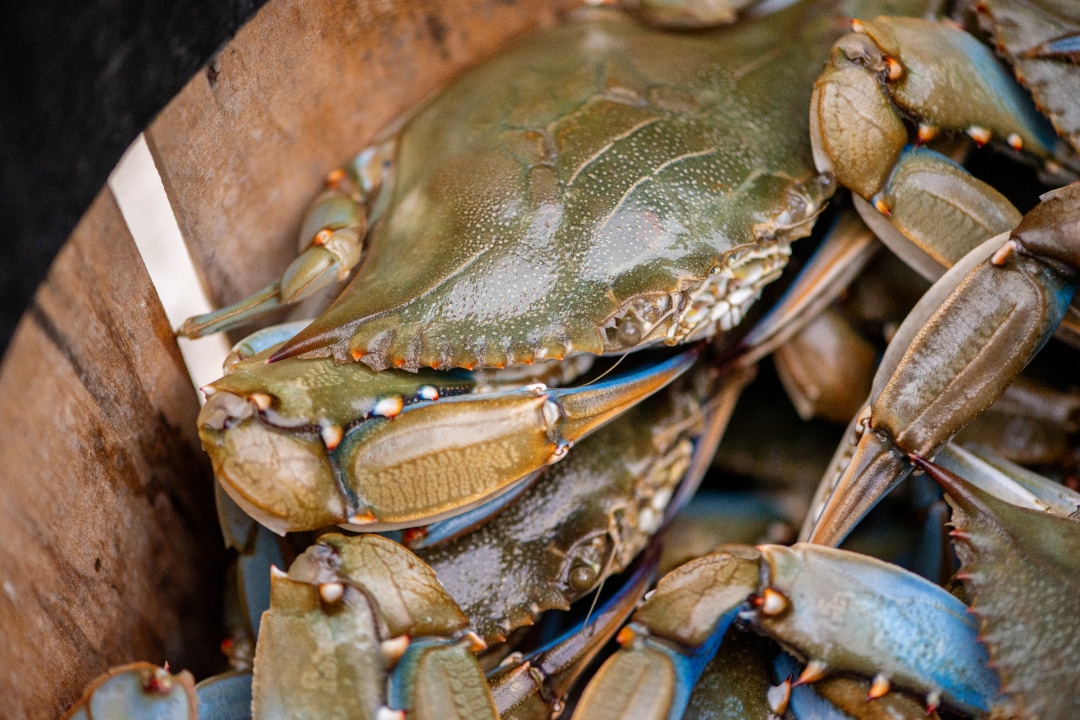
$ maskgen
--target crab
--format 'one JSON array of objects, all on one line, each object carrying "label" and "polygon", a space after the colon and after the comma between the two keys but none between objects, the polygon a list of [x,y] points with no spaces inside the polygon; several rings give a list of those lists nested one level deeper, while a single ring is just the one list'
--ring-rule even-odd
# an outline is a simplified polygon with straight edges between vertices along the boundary
[{"label": "crab", "polygon": [[[324,313],[303,329],[269,330],[239,345],[225,377],[209,386],[199,428],[218,478],[231,500],[276,533],[342,524],[353,531],[396,530],[426,558],[454,558],[447,542],[491,555],[521,539],[474,525],[507,519],[536,485],[572,463],[606,462],[600,438],[615,438],[629,408],[647,425],[677,385],[701,374],[712,383],[746,367],[795,331],[857,271],[868,240],[831,239],[778,309],[724,351],[698,346],[736,328],[766,284],[780,276],[794,240],[806,236],[839,184],[851,189],[864,222],[927,275],[944,275],[897,333],[873,384],[873,405],[853,421],[857,458],[838,484],[828,477],[804,532],[814,543],[835,544],[903,474],[940,450],[957,430],[996,399],[1066,315],[1077,271],[1074,227],[1080,215],[1080,185],[1061,189],[1023,219],[1009,201],[929,146],[943,129],[969,134],[978,144],[999,141],[1050,176],[1065,178],[1076,161],[985,47],[954,27],[925,20],[865,17],[839,39],[833,4],[803,2],[732,29],[666,33],[599,10],[526,41],[470,73],[331,177],[304,224],[301,255],[280,280],[249,300],[184,324],[188,336],[220,329],[356,272],[352,282]],[[862,557],[809,545],[732,550],[693,566],[738,565],[724,607],[693,607],[699,595],[670,580],[645,605],[623,644],[701,670],[734,616],[765,631],[808,663],[797,686],[819,679],[821,662],[865,677],[876,697],[895,684],[970,717],[1009,706],[993,671],[959,600]],[[594,589],[639,550],[689,494],[723,424],[714,420],[676,473],[686,487],[649,488],[645,503],[604,516],[585,541],[559,539],[555,576],[534,579],[542,595],[481,619],[478,600],[465,615],[449,595],[432,602],[454,619],[432,646],[458,654],[469,707],[491,714],[467,625],[495,640]],[[826,605],[839,577],[879,577],[865,624],[887,613],[904,587],[944,613],[926,633],[960,633],[964,658],[942,675],[943,656],[911,672],[890,655],[903,630],[879,654],[845,665],[860,649],[850,635],[832,638]],[[334,607],[352,586],[309,557],[287,579],[275,574],[279,607]],[[976,308],[1003,308],[1022,291],[1033,298],[1015,323],[1029,330],[1014,353],[964,329],[982,322]],[[337,633],[333,611],[326,622],[299,620],[256,650],[256,678],[292,635]],[[706,614],[710,631],[689,641],[675,619],[645,617],[664,602]],[[368,690],[395,713],[414,706],[418,683],[394,670],[395,699],[381,696],[382,678]],[[613,701],[603,686],[624,677],[600,674],[574,717],[595,717]],[[672,4],[641,1],[635,10],[646,19],[683,25],[716,18],[668,13]],[[1067,65],[1077,53],[1066,39],[1041,43],[1028,58]],[[793,599],[812,606],[807,639],[784,635]],[[763,581],[780,565],[809,577],[807,589],[779,591]],[[677,701],[655,717],[679,717],[697,675],[655,692]],[[414,671],[417,664],[352,650],[359,662]],[[263,694],[256,715],[270,717],[294,699]],[[1078,143],[1070,109],[1051,114],[1067,141]],[[996,25],[1009,9],[988,1],[979,10]],[[301,668],[263,685],[263,693],[278,693]],[[871,483],[849,479],[884,466],[894,469]],[[366,597],[388,590],[385,577],[359,592]],[[1050,71],[1049,98],[1067,73]],[[846,122],[852,113],[871,118],[861,130]],[[1017,289],[994,306],[1002,281]],[[615,527],[632,514],[636,527]]]}]

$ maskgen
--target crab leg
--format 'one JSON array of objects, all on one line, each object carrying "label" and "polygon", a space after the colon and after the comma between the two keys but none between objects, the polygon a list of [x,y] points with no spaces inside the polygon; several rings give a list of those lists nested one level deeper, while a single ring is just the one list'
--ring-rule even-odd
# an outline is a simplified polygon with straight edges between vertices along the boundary
[{"label": "crab leg", "polygon": [[629,617],[655,578],[660,552],[659,545],[654,543],[637,564],[636,568],[617,593],[595,612],[588,623],[580,623],[546,646],[513,663],[505,663],[488,675],[492,696],[502,720],[545,720],[560,713],[564,706],[564,700],[591,662]]},{"label": "crab leg", "polygon": [[890,679],[891,684],[927,696],[929,706],[941,702],[964,713],[982,716],[999,700],[997,679],[988,667],[986,653],[976,639],[977,627],[961,602],[941,588],[913,574],[873,558],[829,548],[802,544],[791,547],[764,545],[756,549],[730,546],[669,573],[619,636],[624,648],[605,663],[582,697],[574,718],[680,718],[692,687],[736,616],[810,662],[813,670],[804,673],[802,682],[811,682],[829,671]]},{"label": "crab leg", "polygon": [[344,281],[361,259],[361,243],[367,231],[369,208],[386,178],[395,143],[388,141],[362,151],[348,167],[333,171],[327,178],[327,189],[315,199],[303,221],[299,235],[300,254],[287,268],[281,277],[256,293],[229,306],[186,320],[176,332],[181,336],[196,338],[231,328],[262,315],[279,306],[297,302],[334,283]]},{"label": "crab leg", "polygon": [[1009,236],[993,238],[968,256],[941,279],[918,304],[890,344],[873,386],[871,410],[859,429],[861,433],[850,463],[835,482],[819,515],[810,516],[803,535],[811,542],[836,545],[881,497],[911,472],[910,453],[931,459],[952,436],[995,401],[1052,334],[1069,306],[1078,276],[1077,226],[1080,221],[1080,182],[1046,195]]}]

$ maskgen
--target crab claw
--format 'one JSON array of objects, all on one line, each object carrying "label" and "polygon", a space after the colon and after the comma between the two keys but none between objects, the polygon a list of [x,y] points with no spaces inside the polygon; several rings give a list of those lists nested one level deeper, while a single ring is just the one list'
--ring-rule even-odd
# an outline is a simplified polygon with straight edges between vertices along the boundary
[{"label": "crab claw", "polygon": [[[247,513],[275,532],[306,530],[337,523],[354,529],[385,530],[425,524],[460,513],[511,490],[518,482],[563,457],[574,442],[671,382],[694,364],[701,349],[693,349],[653,366],[586,387],[552,390],[539,383],[513,391],[467,394],[477,383],[464,374],[375,373],[361,364],[335,365],[332,360],[292,360],[267,364],[262,353],[241,363],[215,384],[200,417],[200,435],[225,490]],[[307,362],[303,373],[286,365]]]},{"label": "crab claw", "polygon": [[93,681],[64,717],[65,720],[87,720],[98,717],[137,717],[157,718],[161,720],[196,720],[198,706],[192,675],[185,670],[173,676],[169,671],[167,662],[163,669],[146,662],[137,662],[114,668]]},{"label": "crab claw", "polygon": [[819,514],[810,516],[803,537],[817,544],[837,545],[878,500],[911,472],[910,454],[932,458],[951,437],[993,403],[1048,340],[1069,307],[1080,272],[1080,182],[1048,194],[1009,235],[996,236],[971,252],[930,289],[905,321],[887,351],[873,386],[871,411],[849,465],[834,483],[829,476],[822,481],[833,488]]},{"label": "crab claw", "polygon": [[[266,613],[255,659],[252,712],[256,718],[328,717],[345,707],[363,717],[382,717],[387,706],[421,719],[442,716],[431,708],[457,710],[457,716],[493,719],[497,716],[477,661],[468,621],[425,564],[398,544],[371,534],[352,538],[330,533],[295,560],[287,575],[282,573],[272,576],[271,609]],[[383,652],[384,641],[406,635],[412,638],[402,654]]]},{"label": "crab claw", "polygon": [[866,678],[886,676],[894,686],[919,693],[940,695],[945,704],[964,713],[981,716],[1001,701],[997,678],[987,664],[986,650],[978,643],[976,623],[961,602],[940,587],[898,567],[856,553],[800,543],[792,547],[764,545],[755,548],[725,545],[712,554],[690,562],[665,576],[618,637],[623,648],[606,662],[582,695],[574,720],[597,717],[680,718],[691,691],[736,616],[800,657],[812,659],[796,686],[803,687],[822,668]]}]

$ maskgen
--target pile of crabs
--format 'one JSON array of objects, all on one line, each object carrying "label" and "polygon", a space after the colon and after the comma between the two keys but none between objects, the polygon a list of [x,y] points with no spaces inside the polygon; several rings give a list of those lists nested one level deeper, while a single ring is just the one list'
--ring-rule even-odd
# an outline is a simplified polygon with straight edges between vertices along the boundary
[{"label": "pile of crabs", "polygon": [[[1080,265],[1080,89],[1080,9],[1070,0],[986,0],[954,8],[919,0],[766,3],[735,13],[726,2],[638,0],[625,9],[589,8],[473,70],[331,177],[302,225],[301,254],[278,281],[247,301],[189,321],[179,331],[191,337],[232,327],[352,276],[350,284],[317,320],[259,330],[236,346],[199,417],[201,438],[215,468],[224,533],[238,554],[226,602],[233,673],[201,682],[144,664],[119,668],[94,683],[68,717],[195,718],[575,718],[1073,718],[1080,703],[1080,520],[1080,496],[1066,484],[1075,466],[1077,317],[1071,305]],[[773,352],[778,375],[800,413],[850,422],[834,454],[826,448],[817,492],[801,484],[821,445],[764,401],[732,411],[761,358]],[[695,493],[711,464],[774,475],[773,494]],[[1021,180],[1000,193],[960,164],[990,154]],[[909,266],[877,252],[879,238]],[[713,458],[730,423],[728,449]]]}]

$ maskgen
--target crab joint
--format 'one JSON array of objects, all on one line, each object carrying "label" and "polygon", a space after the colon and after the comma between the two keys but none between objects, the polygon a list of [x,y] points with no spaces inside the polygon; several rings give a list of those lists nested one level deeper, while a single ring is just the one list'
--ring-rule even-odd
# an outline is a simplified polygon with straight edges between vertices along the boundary
[{"label": "crab joint", "polygon": [[632,626],[628,625],[622,628],[616,635],[616,641],[620,646],[625,647],[631,644],[637,636],[637,633]]},{"label": "crab joint", "polygon": [[345,180],[346,174],[344,170],[340,168],[338,168],[328,173],[326,180],[327,185],[334,189],[336,187]]}]

